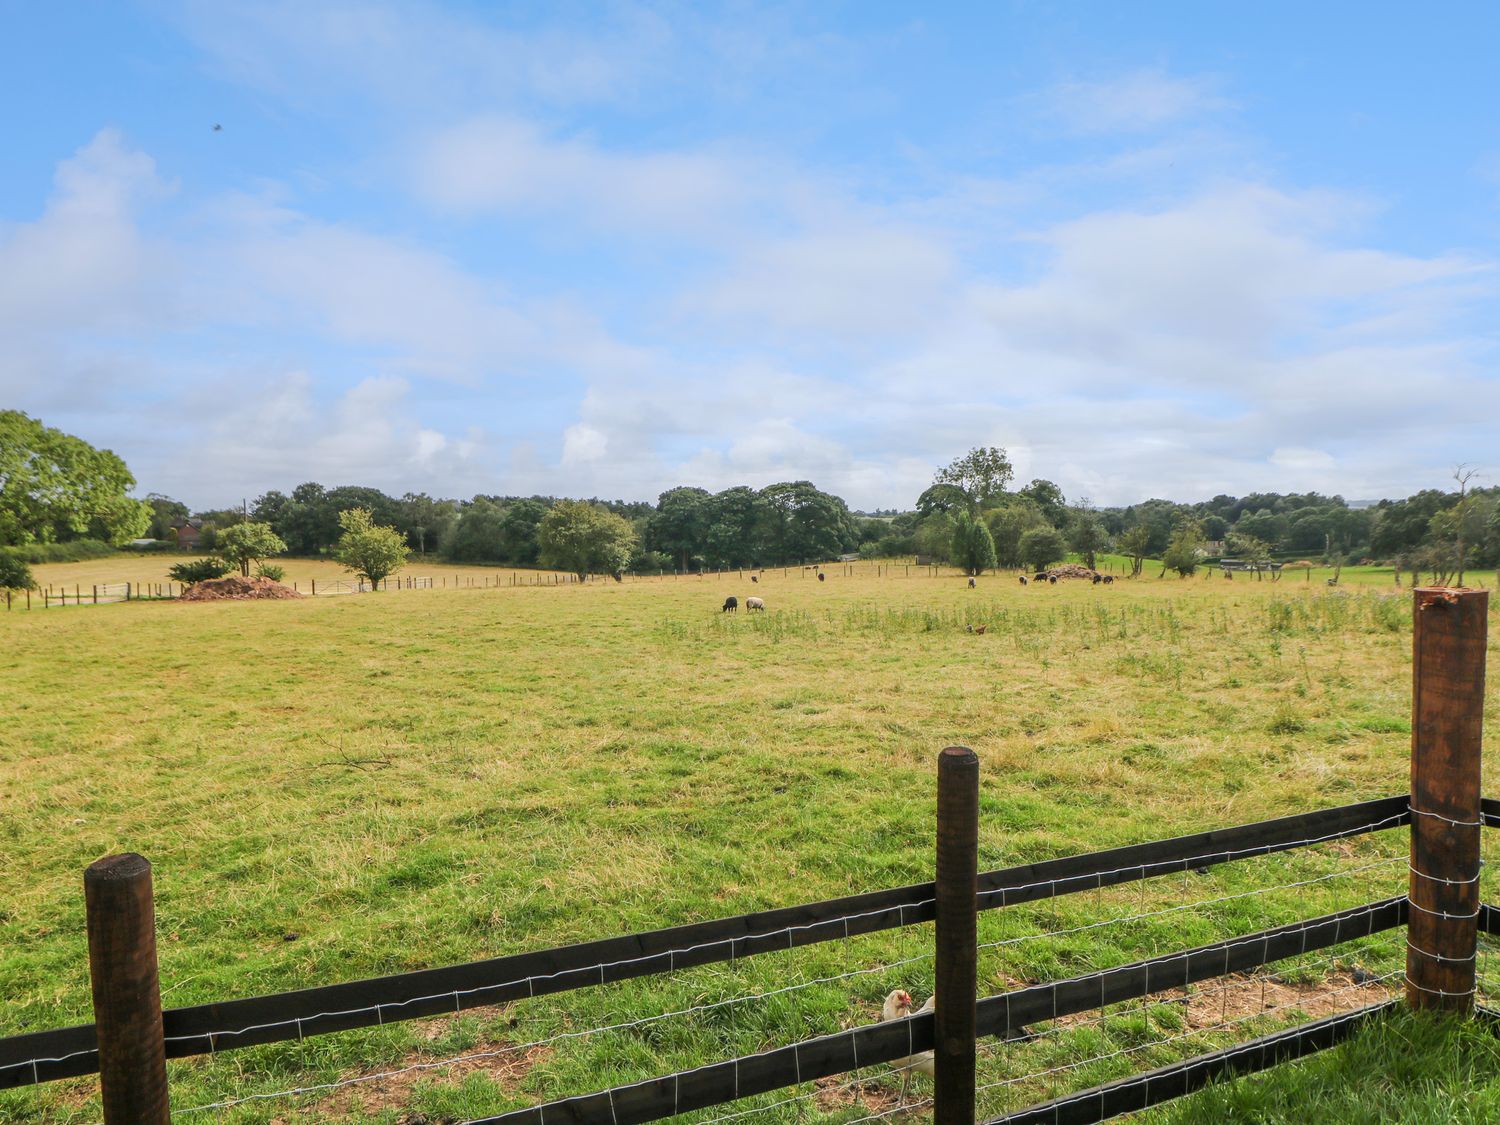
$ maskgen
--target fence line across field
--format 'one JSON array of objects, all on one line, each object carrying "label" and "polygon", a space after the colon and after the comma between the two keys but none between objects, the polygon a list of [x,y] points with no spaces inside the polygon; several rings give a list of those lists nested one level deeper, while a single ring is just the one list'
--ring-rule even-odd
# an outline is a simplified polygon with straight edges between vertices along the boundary
[{"label": "fence line across field", "polygon": [[[554,949],[450,967],[163,1012],[169,1058],[208,1053],[230,1046],[246,1046],[454,1011],[805,945],[931,921],[936,900],[933,882]],[[1316,812],[989,872],[979,877],[978,909],[990,910],[1334,841],[1409,823],[1408,799],[1392,797]],[[79,1065],[95,1047],[92,1025],[0,1039],[0,1088],[31,1082],[24,1067],[35,1059],[51,1079],[94,1072]],[[226,1018],[239,1009],[250,1017],[232,1024]]]},{"label": "fence line across field", "polygon": [[[185,585],[175,580],[128,580],[90,585],[57,583],[39,584],[27,590],[6,591],[7,610],[107,604],[139,600],[168,600],[180,597]],[[839,563],[667,572],[620,575],[615,581],[638,582],[734,577],[739,580],[779,573],[784,577],[812,577],[834,573],[842,577],[910,577],[946,579],[964,576],[955,567],[894,563]],[[485,589],[564,586],[607,582],[614,576],[591,573],[585,580],[566,572],[509,569],[497,574],[467,574],[432,576],[404,575],[380,581],[381,591],[428,589]],[[290,583],[294,590],[319,597],[372,591],[369,581],[344,579],[298,579]],[[1100,574],[1114,573],[1113,564],[1105,563],[1099,569]],[[1012,572],[993,571],[991,577],[1008,577]]]}]

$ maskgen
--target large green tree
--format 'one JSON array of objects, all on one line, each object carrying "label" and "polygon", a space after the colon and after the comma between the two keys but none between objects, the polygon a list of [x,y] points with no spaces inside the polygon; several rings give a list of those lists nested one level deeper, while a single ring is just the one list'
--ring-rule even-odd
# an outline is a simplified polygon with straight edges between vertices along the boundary
[{"label": "large green tree", "polygon": [[0,590],[24,590],[32,588],[35,584],[33,576],[26,562],[18,555],[12,552],[0,550]]},{"label": "large green tree", "polygon": [[996,567],[996,551],[994,542],[986,525],[981,519],[967,511],[961,511],[955,514],[950,555],[952,562],[970,576],[979,576],[983,571]]},{"label": "large green tree", "polygon": [[770,553],[767,544],[770,530],[777,517],[764,495],[748,486],[735,486],[713,495],[707,505],[704,558],[711,566],[727,568],[763,564]]},{"label": "large green tree", "polygon": [[534,498],[515,500],[506,505],[500,517],[498,528],[501,559],[521,565],[532,565],[538,560],[539,552],[538,528],[549,511],[548,505]]},{"label": "large green tree", "polygon": [[398,503],[399,516],[395,526],[407,536],[408,544],[416,549],[425,557],[429,545],[436,546],[441,540],[442,534],[456,517],[454,502],[447,500],[437,500],[424,493],[406,492]]},{"label": "large green tree", "polygon": [[1105,550],[1109,543],[1109,537],[1097,516],[1090,511],[1080,510],[1073,513],[1073,518],[1068,530],[1068,541],[1071,549],[1080,556],[1085,566],[1092,570],[1096,568],[1098,552]]},{"label": "large green tree", "polygon": [[1167,570],[1175,570],[1181,577],[1185,578],[1195,573],[1202,560],[1204,541],[1201,525],[1195,520],[1187,519],[1180,522],[1173,532],[1163,555],[1163,574]]},{"label": "large green tree", "polygon": [[462,505],[458,519],[446,529],[441,540],[440,551],[444,559],[451,562],[492,562],[505,560],[506,556],[501,527],[504,512],[499,504],[487,497],[476,497],[471,501]]},{"label": "large green tree", "polygon": [[1067,545],[1062,533],[1049,525],[1045,525],[1027,531],[1020,537],[1019,550],[1023,561],[1027,567],[1037,571],[1041,571],[1064,558],[1067,550]]},{"label": "large green tree", "polygon": [[403,566],[409,555],[405,536],[393,527],[377,525],[368,509],[354,508],[340,512],[339,521],[342,531],[332,556],[347,569],[368,580],[373,589],[378,589],[380,581]]},{"label": "large green tree", "polygon": [[1123,531],[1116,541],[1118,549],[1132,560],[1132,578],[1140,575],[1144,561],[1150,552],[1152,536],[1151,528],[1143,523]]},{"label": "large green tree", "polygon": [[772,563],[794,564],[829,560],[857,546],[857,529],[844,500],[820,490],[807,481],[779,482],[762,489],[761,495],[767,506],[767,529]]},{"label": "large green tree", "polygon": [[1017,495],[1026,498],[1032,502],[1052,526],[1061,529],[1068,520],[1068,512],[1066,499],[1060,487],[1050,480],[1038,478],[1032,480],[1029,485],[1017,491]]},{"label": "large green tree", "polygon": [[1002,493],[1012,478],[1014,470],[1004,449],[997,447],[976,447],[936,473],[934,484],[946,484],[956,486],[967,496],[972,508],[985,508]]},{"label": "large green tree", "polygon": [[995,547],[998,566],[1015,569],[1024,565],[1020,549],[1020,541],[1025,532],[1040,527],[1048,526],[1048,522],[1033,502],[1008,493],[1003,503],[984,512],[984,519],[991,533]]},{"label": "large green tree", "polygon": [[173,527],[187,521],[190,515],[190,510],[186,504],[158,493],[148,493],[145,503],[151,508],[152,514],[147,532],[150,538],[161,540],[169,540],[173,538]]},{"label": "large green tree", "polygon": [[711,512],[711,496],[705,489],[694,487],[676,487],[660,494],[656,510],[649,518],[648,530],[651,547],[673,557],[682,572],[688,571],[691,558],[704,553]]},{"label": "large green tree", "polygon": [[143,534],[149,526],[153,510],[144,502],[126,496],[136,483],[123,461],[111,451],[97,449],[81,439],[45,425],[22,412],[0,410],[0,545],[16,545],[76,537],[92,529],[117,547]]},{"label": "large green tree", "polygon": [[599,506],[582,501],[560,500],[542,519],[537,530],[542,562],[569,571],[584,579],[591,573],[619,574],[627,567],[636,541],[634,529],[627,520]]},{"label": "large green tree", "polygon": [[252,521],[238,524],[224,529],[218,533],[215,549],[226,561],[240,569],[242,575],[248,577],[253,562],[285,552],[287,544],[276,535],[269,524]]}]

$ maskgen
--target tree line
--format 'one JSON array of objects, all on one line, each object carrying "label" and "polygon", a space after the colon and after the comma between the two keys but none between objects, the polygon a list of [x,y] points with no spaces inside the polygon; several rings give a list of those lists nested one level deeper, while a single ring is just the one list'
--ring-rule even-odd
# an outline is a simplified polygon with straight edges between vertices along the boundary
[{"label": "tree line", "polygon": [[803,480],[711,492],[691,485],[667,489],[654,502],[481,494],[462,500],[409,492],[397,497],[369,486],[304,483],[288,493],[271,490],[238,507],[197,511],[158,492],[132,500],[135,481],[121,459],[16,411],[0,411],[0,547],[26,548],[98,540],[116,547],[141,537],[173,542],[175,528],[192,519],[200,525],[202,548],[215,550],[225,535],[232,555],[250,530],[229,534],[237,525],[256,524],[283,546],[276,553],[313,557],[333,553],[346,532],[344,513],[363,510],[373,527],[393,529],[411,552],[452,562],[555,566],[581,573],[657,572],[805,564],[857,552],[864,558],[926,557],[976,572],[994,567],[1041,569],[1073,554],[1091,568],[1105,549],[1131,557],[1137,573],[1148,558],[1187,574],[1208,558],[1232,557],[1251,564],[1306,560],[1337,564],[1376,560],[1445,582],[1472,568],[1500,564],[1500,488],[1469,488],[1472,472],[1460,466],[1453,491],[1431,489],[1356,509],[1338,495],[1258,493],[1185,504],[1157,498],[1126,506],[1096,508],[1084,497],[1070,501],[1056,483],[1040,477],[1013,489],[1014,467],[1001,447],[976,447],[940,469],[909,511],[852,512],[842,499]]},{"label": "tree line", "polygon": [[245,508],[190,512],[185,504],[154,493],[147,499],[153,513],[149,529],[155,538],[167,539],[189,517],[201,521],[201,545],[211,550],[226,530],[248,520],[268,526],[296,556],[325,554],[339,538],[339,513],[355,506],[369,512],[376,523],[397,529],[414,552],[452,562],[558,566],[575,572],[653,572],[796,564],[826,560],[859,548],[862,531],[873,538],[885,527],[879,520],[857,521],[843,501],[805,481],[792,481],[755,489],[743,485],[715,493],[683,486],[663,492],[655,504],[617,500],[571,500],[548,496],[477,495],[467,500],[434,498],[422,492],[395,497],[365,486],[326,487],[311,481],[287,493],[268,491]]}]

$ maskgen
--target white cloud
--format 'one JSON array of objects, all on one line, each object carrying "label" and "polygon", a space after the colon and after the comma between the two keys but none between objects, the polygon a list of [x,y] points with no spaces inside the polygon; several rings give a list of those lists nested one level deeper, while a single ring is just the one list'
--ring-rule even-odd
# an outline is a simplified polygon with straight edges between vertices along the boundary
[{"label": "white cloud", "polygon": [[220,210],[220,260],[202,263],[213,274],[202,281],[206,289],[219,291],[230,318],[287,328],[306,327],[347,344],[384,350],[396,370],[474,384],[488,372],[503,371],[539,350],[545,314],[518,312],[500,287],[470,275],[428,248],[346,226],[316,221],[294,212],[249,200],[237,200]]},{"label": "white cloud", "polygon": [[1302,473],[1327,471],[1336,465],[1336,459],[1325,450],[1301,448],[1277,448],[1272,451],[1269,459],[1272,464],[1280,468]]},{"label": "white cloud", "polygon": [[609,451],[608,435],[596,428],[580,423],[568,427],[563,435],[562,465],[565,469],[594,464],[603,461]]},{"label": "white cloud", "polygon": [[116,130],[105,130],[57,167],[53,193],[37,220],[0,227],[0,334],[6,338],[6,350],[40,347],[44,338],[63,331],[70,335],[126,330],[163,317],[169,303],[164,297],[176,270],[169,249],[140,232],[136,217],[142,207],[167,195],[171,187],[159,177],[151,158],[128,148]]},{"label": "white cloud", "polygon": [[493,484],[493,450],[482,430],[445,435],[411,419],[411,388],[404,379],[385,377],[367,378],[328,402],[319,394],[318,381],[305,370],[279,373],[257,371],[210,379],[198,392],[186,394],[171,407],[171,417],[191,423],[182,442],[167,450],[150,450],[141,461],[149,466],[151,486],[178,495],[201,496],[204,474],[210,474],[218,491],[254,496],[270,488],[288,489],[307,479],[329,484],[355,483],[380,487],[396,495],[442,481],[445,494],[469,495]]},{"label": "white cloud", "polygon": [[222,74],[306,108],[343,105],[350,94],[374,100],[393,112],[530,97],[561,104],[623,98],[651,69],[672,37],[668,25],[649,11],[625,7],[607,11],[592,10],[577,26],[505,27],[500,22],[468,18],[446,7],[406,0],[390,3],[283,0],[234,6],[196,0],[179,9],[178,22]]},{"label": "white cloud", "polygon": [[1225,108],[1228,103],[1213,92],[1213,84],[1207,80],[1177,78],[1155,69],[1141,69],[1104,81],[1091,82],[1075,81],[1058,84],[1043,96],[1042,103],[1050,115],[1072,130],[1082,133],[1136,132],[1157,129],[1189,118]]},{"label": "white cloud", "polygon": [[486,117],[443,129],[424,141],[410,162],[419,194],[437,206],[463,211],[511,210],[565,212],[620,234],[727,227],[751,196],[750,169],[728,157],[689,152],[611,152],[582,137],[552,138],[528,122],[511,117]]},{"label": "white cloud", "polygon": [[1197,384],[1212,372],[1239,382],[1259,379],[1272,370],[1265,362],[1285,353],[1288,338],[1298,337],[1300,350],[1309,351],[1395,310],[1421,306],[1437,317],[1454,315],[1463,291],[1488,267],[1457,257],[1421,258],[1331,245],[1321,238],[1349,208],[1348,202],[1331,196],[1293,196],[1256,186],[1231,186],[1175,207],[1153,212],[1104,212],[1068,222],[1037,237],[1053,254],[1045,276],[1029,286],[984,288],[977,297],[1000,336],[1015,345],[1081,360],[1101,371],[1115,365],[1138,367],[1146,376]]},{"label": "white cloud", "polygon": [[705,314],[746,335],[768,328],[811,339],[832,335],[844,341],[868,341],[921,329],[941,315],[956,269],[954,258],[941,238],[897,227],[853,226],[814,230],[800,236],[772,240],[746,249],[723,277],[684,299],[685,309]]}]

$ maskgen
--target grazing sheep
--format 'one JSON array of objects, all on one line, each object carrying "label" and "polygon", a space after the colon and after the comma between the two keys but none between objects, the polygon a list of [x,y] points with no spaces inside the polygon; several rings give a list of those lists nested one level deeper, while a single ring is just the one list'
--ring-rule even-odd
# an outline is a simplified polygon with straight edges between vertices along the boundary
[{"label": "grazing sheep", "polygon": [[765,605],[763,599],[756,597],[748,597],[745,602],[746,612],[759,611],[765,612]]},{"label": "grazing sheep", "polygon": [[1091,580],[1092,584],[1099,584],[1103,581],[1103,577],[1095,572]]},{"label": "grazing sheep", "polygon": [[1114,580],[1113,576],[1106,575],[1102,579],[1103,584],[1112,584]]},{"label": "grazing sheep", "polygon": [[1033,581],[1039,582],[1046,581],[1048,577],[1047,572],[1038,572],[1033,576]]},{"label": "grazing sheep", "polygon": [[977,583],[975,578],[971,576],[968,579],[968,587],[972,589],[976,587]]},{"label": "grazing sheep", "polygon": [[720,612],[737,612],[738,604],[738,599],[734,596],[729,596],[726,599]]},{"label": "grazing sheep", "polygon": [[822,572],[818,572],[817,576],[819,581],[822,582],[826,580],[826,575]]},{"label": "grazing sheep", "polygon": [[1029,584],[1029,579],[1024,575],[1019,576],[1019,581],[1022,586],[1025,586]]},{"label": "grazing sheep", "polygon": [[754,575],[750,575],[750,580],[754,583],[758,583],[758,576]]},{"label": "grazing sheep", "polygon": [[1055,576],[1049,576],[1048,579],[1049,584],[1056,585],[1059,579]]}]

